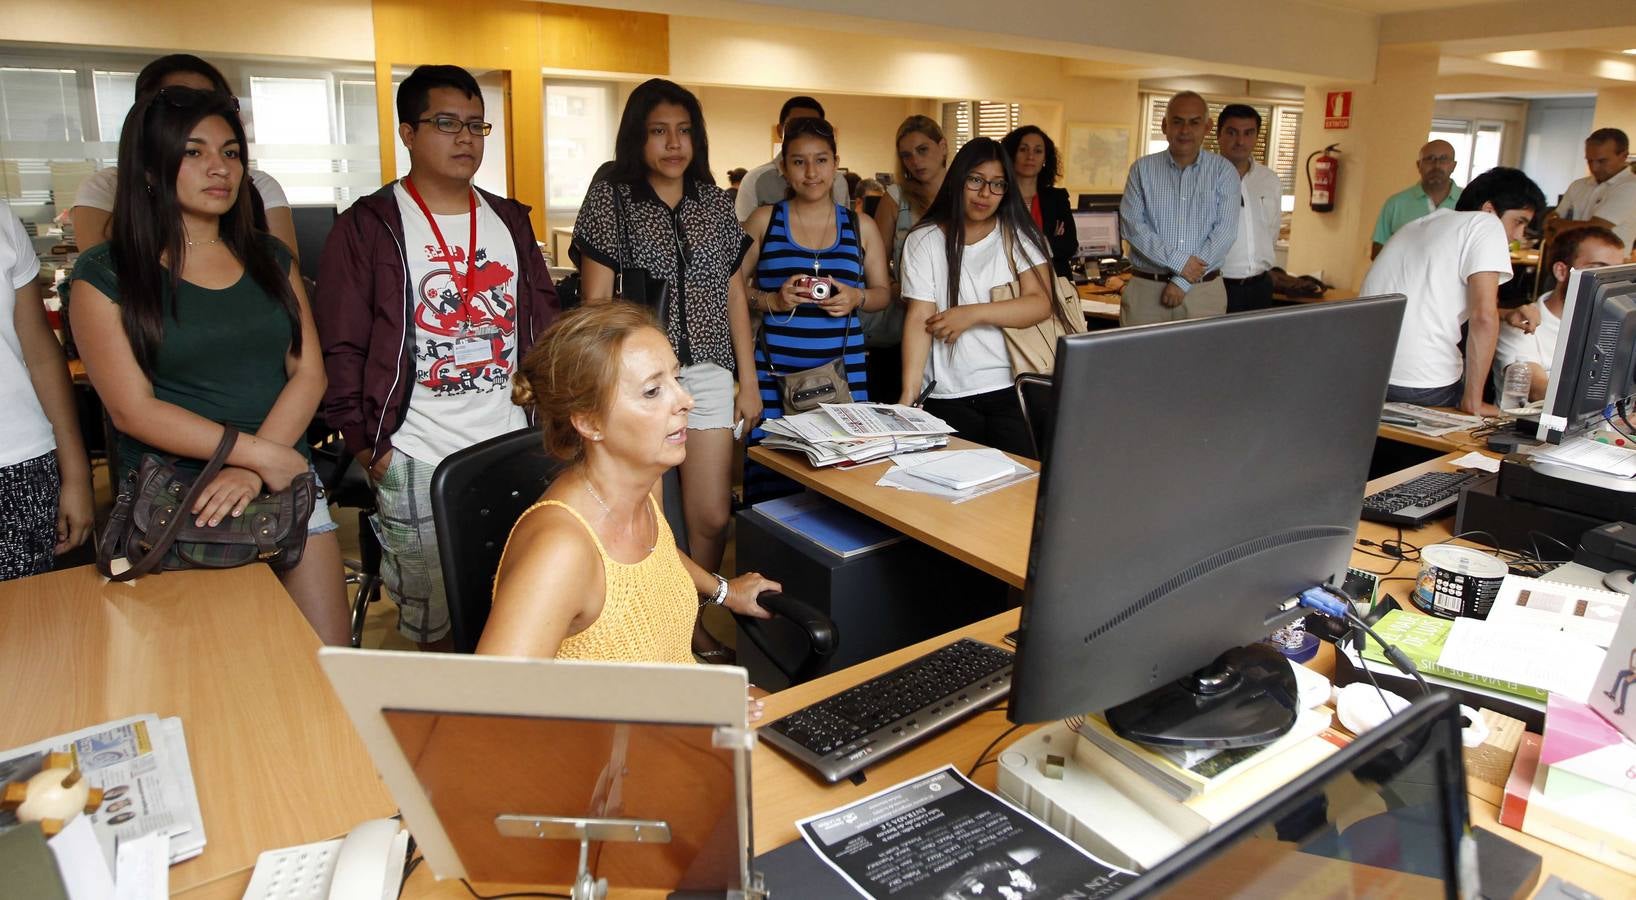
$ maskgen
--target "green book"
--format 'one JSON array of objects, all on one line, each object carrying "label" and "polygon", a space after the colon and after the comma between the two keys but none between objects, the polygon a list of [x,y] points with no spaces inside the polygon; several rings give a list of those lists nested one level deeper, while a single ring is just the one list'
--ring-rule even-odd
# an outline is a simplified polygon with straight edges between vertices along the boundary
[{"label": "green book", "polygon": [[[1543,702],[1549,696],[1545,690],[1529,686],[1465,672],[1440,665],[1439,660],[1453,623],[1449,620],[1402,610],[1391,610],[1372,628],[1386,641],[1397,646],[1415,665],[1421,673]],[[1391,665],[1380,645],[1371,638],[1367,640],[1362,656],[1370,661]]]}]

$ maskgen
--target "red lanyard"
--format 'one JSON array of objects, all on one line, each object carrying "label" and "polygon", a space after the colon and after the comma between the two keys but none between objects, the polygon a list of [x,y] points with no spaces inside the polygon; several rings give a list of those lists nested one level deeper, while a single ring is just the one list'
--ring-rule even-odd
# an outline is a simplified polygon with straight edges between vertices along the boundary
[{"label": "red lanyard", "polygon": [[[471,321],[470,300],[473,293],[475,256],[477,235],[477,198],[475,190],[470,190],[470,234],[467,250],[467,263],[465,283],[460,289],[462,315],[467,323]],[[455,268],[453,256],[446,244],[435,218],[408,176],[402,180],[406,190],[425,217],[438,244],[441,253],[448,262],[451,281],[458,286],[462,282]]]}]

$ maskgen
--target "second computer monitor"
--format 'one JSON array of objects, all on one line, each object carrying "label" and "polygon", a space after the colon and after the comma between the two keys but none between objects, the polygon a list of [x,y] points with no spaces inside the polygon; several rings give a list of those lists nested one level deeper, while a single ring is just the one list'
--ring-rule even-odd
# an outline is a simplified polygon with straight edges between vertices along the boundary
[{"label": "second computer monitor", "polygon": [[1081,258],[1094,260],[1102,258],[1122,256],[1119,214],[1117,208],[1112,209],[1082,210],[1073,213],[1078,243],[1077,255]]},{"label": "second computer monitor", "polygon": [[1602,421],[1608,412],[1636,395],[1636,264],[1575,271],[1570,276],[1537,438],[1555,443]]},{"label": "second computer monitor", "polygon": [[1009,715],[1013,722],[1038,722],[1100,711],[1125,703],[1212,664],[1226,650],[1257,641],[1296,616],[1280,606],[1316,583],[1339,582],[1349,561],[1404,300],[1394,295],[1070,336],[1059,343],[1054,380],[1054,427],[1038,494]]}]

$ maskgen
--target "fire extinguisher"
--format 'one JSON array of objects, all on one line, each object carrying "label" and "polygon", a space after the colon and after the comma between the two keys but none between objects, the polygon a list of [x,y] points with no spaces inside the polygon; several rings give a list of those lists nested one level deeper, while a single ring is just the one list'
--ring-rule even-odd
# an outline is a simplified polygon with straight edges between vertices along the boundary
[{"label": "fire extinguisher", "polygon": [[[1310,198],[1309,202],[1311,210],[1315,212],[1330,212],[1334,210],[1335,195],[1338,189],[1339,158],[1331,154],[1339,153],[1338,144],[1332,144],[1322,150],[1309,155],[1306,162]],[[1317,157],[1315,165],[1313,157]]]}]

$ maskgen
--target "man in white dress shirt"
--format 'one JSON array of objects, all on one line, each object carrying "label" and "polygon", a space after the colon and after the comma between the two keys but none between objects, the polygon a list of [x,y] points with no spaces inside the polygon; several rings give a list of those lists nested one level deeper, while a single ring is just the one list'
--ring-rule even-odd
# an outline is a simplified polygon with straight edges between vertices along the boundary
[{"label": "man in white dress shirt", "polygon": [[1589,175],[1570,184],[1557,207],[1545,223],[1548,238],[1569,229],[1586,225],[1598,225],[1613,230],[1628,247],[1636,238],[1636,174],[1632,173],[1628,162],[1629,140],[1625,132],[1616,128],[1602,128],[1593,132],[1585,141],[1585,157]]},{"label": "man in white dress shirt", "polygon": [[1270,271],[1275,261],[1275,245],[1280,227],[1282,186],[1276,174],[1253,158],[1256,143],[1262,124],[1262,116],[1254,108],[1244,104],[1229,104],[1218,114],[1217,133],[1219,152],[1236,170],[1240,178],[1241,205],[1236,237],[1221,266],[1222,280],[1226,289],[1228,314],[1273,306],[1273,289]]},{"label": "man in white dress shirt", "polygon": [[[736,214],[741,224],[760,206],[779,202],[787,197],[788,184],[779,169],[777,157],[768,162],[748,171],[743,177],[734,200]],[[781,141],[785,127],[792,121],[801,118],[825,118],[824,108],[816,99],[806,96],[794,96],[784,103],[779,116],[778,132]],[[846,179],[838,174],[832,186],[832,197],[837,204],[844,206],[849,203],[849,189]]]}]

